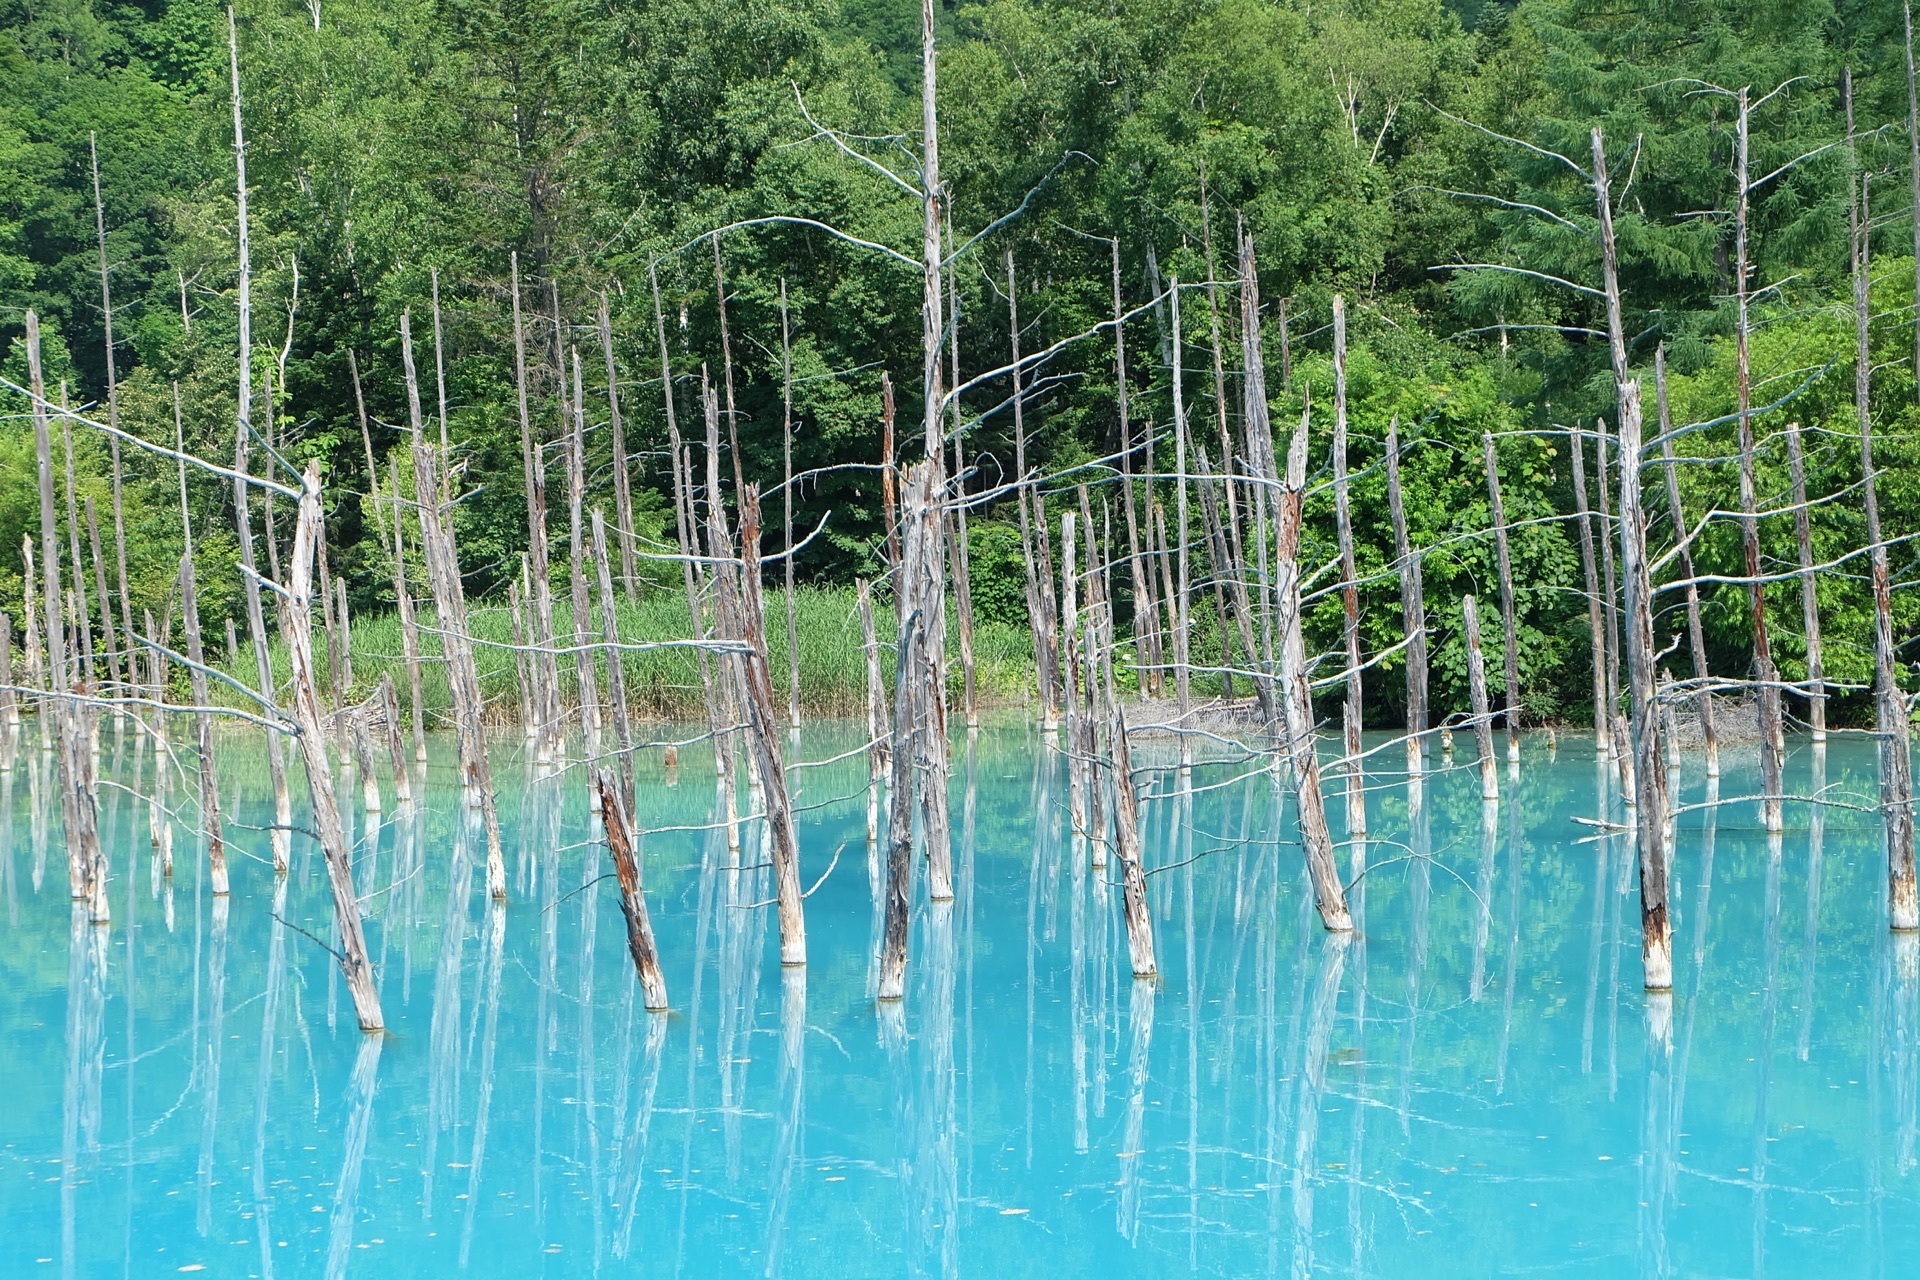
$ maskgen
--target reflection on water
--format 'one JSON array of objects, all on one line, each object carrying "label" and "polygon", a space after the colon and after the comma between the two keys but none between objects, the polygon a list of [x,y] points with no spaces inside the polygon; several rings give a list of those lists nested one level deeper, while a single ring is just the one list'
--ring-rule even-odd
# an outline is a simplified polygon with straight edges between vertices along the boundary
[{"label": "reflection on water", "polygon": [[[1785,836],[1760,830],[1749,759],[1710,781],[1691,760],[1677,770],[1676,994],[1657,1001],[1639,991],[1634,852],[1617,774],[1581,742],[1529,742],[1498,803],[1483,803],[1474,769],[1368,779],[1368,840],[1346,845],[1355,934],[1325,935],[1314,918],[1287,790],[1269,771],[1204,760],[1184,772],[1170,744],[1140,743],[1142,826],[1162,977],[1137,983],[1129,972],[1116,882],[1075,813],[1066,762],[1029,728],[1015,723],[955,743],[955,901],[916,907],[905,1002],[871,1000],[882,888],[862,756],[798,773],[806,882],[812,964],[779,967],[763,833],[747,819],[734,842],[710,756],[638,760],[643,873],[675,1009],[651,1015],[640,1004],[581,771],[552,775],[499,744],[512,901],[491,904],[474,870],[478,833],[440,750],[411,803],[354,815],[358,881],[392,1033],[367,1039],[341,1013],[326,886],[310,841],[295,835],[289,877],[272,876],[273,805],[264,765],[225,753],[234,894],[209,895],[190,786],[155,793],[162,756],[136,734],[102,733],[102,824],[113,866],[114,926],[91,926],[45,866],[64,847],[50,762],[28,725],[0,779],[0,886],[10,931],[0,1015],[0,1274],[86,1276],[684,1275],[1475,1275],[1532,1269],[1604,1276],[1904,1274],[1920,1236],[1920,941],[1887,934],[1871,745],[1841,739],[1793,754],[1792,789],[1833,803],[1791,806]],[[856,729],[809,728],[800,757],[823,760],[857,744]]]}]

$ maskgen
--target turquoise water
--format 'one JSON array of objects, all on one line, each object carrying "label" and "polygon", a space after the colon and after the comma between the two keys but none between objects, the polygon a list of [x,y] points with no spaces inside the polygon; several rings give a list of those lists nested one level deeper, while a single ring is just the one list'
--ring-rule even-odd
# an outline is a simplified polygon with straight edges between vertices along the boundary
[{"label": "turquoise water", "polygon": [[[231,902],[207,897],[193,836],[181,829],[171,889],[152,870],[145,803],[103,787],[115,917],[110,930],[72,923],[48,762],[30,747],[0,782],[0,883],[8,925],[0,987],[0,1276],[1164,1275],[1905,1275],[1920,1238],[1916,954],[1884,929],[1884,857],[1872,812],[1873,751],[1860,740],[1793,750],[1789,782],[1836,803],[1789,806],[1784,838],[1759,833],[1750,760],[1729,757],[1721,807],[1681,813],[1675,866],[1676,982],[1668,1044],[1654,1036],[1639,979],[1636,878],[1625,838],[1575,818],[1620,818],[1619,798],[1585,742],[1527,740],[1524,767],[1487,811],[1471,769],[1428,779],[1417,807],[1398,775],[1377,778],[1352,942],[1329,938],[1312,915],[1290,810],[1269,777],[1224,762],[1152,773],[1144,825],[1161,981],[1131,980],[1117,893],[1063,837],[1064,768],[1017,724],[955,748],[956,903],[916,909],[905,1006],[879,1009],[867,994],[878,925],[860,757],[801,772],[804,884],[831,870],[807,903],[811,966],[783,973],[755,830],[735,856],[717,830],[712,770],[690,750],[673,777],[647,752],[638,771],[646,882],[674,1011],[658,1019],[639,1009],[606,851],[594,843],[581,772],[536,779],[511,741],[496,756],[512,903],[492,909],[446,754],[434,756],[425,806],[355,823],[359,877],[390,1035],[363,1038],[325,950],[330,910],[316,851],[296,835],[291,876],[278,891],[257,830],[271,815],[254,739],[229,737],[224,783],[236,852]],[[146,791],[152,752],[107,729],[102,778]],[[854,730],[808,729],[797,756],[820,760],[851,748]],[[1693,766],[1676,774],[1680,804],[1700,804],[1707,782]]]}]

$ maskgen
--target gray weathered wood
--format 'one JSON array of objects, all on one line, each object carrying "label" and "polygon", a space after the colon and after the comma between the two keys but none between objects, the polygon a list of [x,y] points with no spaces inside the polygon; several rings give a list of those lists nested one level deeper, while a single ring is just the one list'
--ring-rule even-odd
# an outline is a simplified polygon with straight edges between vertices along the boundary
[{"label": "gray weathered wood", "polygon": [[1385,445],[1385,459],[1390,513],[1394,532],[1403,621],[1407,642],[1404,661],[1407,696],[1407,771],[1416,777],[1423,772],[1429,747],[1426,741],[1429,711],[1427,626],[1420,556],[1412,549],[1401,484],[1399,433],[1396,420],[1390,423]]},{"label": "gray weathered wood", "polygon": [[1786,432],[1792,484],[1806,651],[1808,715],[1811,741],[1819,745],[1827,740],[1826,694],[1819,613],[1811,536],[1810,517],[1800,425],[1791,421]]},{"label": "gray weathered wood", "polygon": [[611,771],[603,768],[596,771],[596,784],[600,798],[599,808],[609,852],[615,866],[627,936],[628,948],[642,991],[644,1008],[657,1013],[669,1009],[667,991],[643,891],[640,868],[627,805]]},{"label": "gray weathered wood", "polygon": [[345,834],[325,750],[323,720],[315,679],[311,612],[314,560],[323,532],[318,462],[310,462],[304,475],[290,566],[286,610],[292,697],[291,709],[308,775],[313,824],[327,870],[340,949],[336,954],[362,1031],[373,1032],[384,1029],[384,1021],[361,926],[359,903],[353,880],[351,849]]},{"label": "gray weathered wood", "polygon": [[1504,716],[1509,764],[1518,764],[1521,703],[1519,683],[1517,622],[1508,528],[1494,442],[1491,432],[1483,432],[1483,445],[1490,503],[1490,515],[1495,537],[1503,637],[1503,651],[1506,701]]}]

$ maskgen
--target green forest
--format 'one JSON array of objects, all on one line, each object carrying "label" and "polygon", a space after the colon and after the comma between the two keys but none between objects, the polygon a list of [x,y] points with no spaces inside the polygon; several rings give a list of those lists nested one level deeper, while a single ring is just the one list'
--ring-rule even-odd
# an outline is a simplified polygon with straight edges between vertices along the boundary
[{"label": "green forest", "polygon": [[[1874,623],[1863,548],[1850,224],[1864,188],[1871,253],[1872,427],[1903,656],[1920,627],[1911,538],[1920,531],[1912,89],[1906,15],[1891,1],[1324,0],[963,0],[938,4],[938,150],[950,224],[953,360],[958,369],[972,589],[998,697],[1021,698],[1026,608],[1015,504],[1015,402],[1010,353],[1055,350],[1021,379],[1028,470],[1050,477],[1055,528],[1078,483],[1105,484],[1124,452],[1170,504],[1175,367],[1197,440],[1243,430],[1249,367],[1281,431],[1311,410],[1313,483],[1328,478],[1334,297],[1344,297],[1365,645],[1377,653],[1403,636],[1379,451],[1391,422],[1414,444],[1403,463],[1411,537],[1424,556],[1437,711],[1467,702],[1459,598],[1496,594],[1481,435],[1495,435],[1513,537],[1522,692],[1531,723],[1589,720],[1593,661],[1576,531],[1567,433],[1615,413],[1591,190],[1555,153],[1586,162],[1596,127],[1611,153],[1625,326],[1652,416],[1652,363],[1664,351],[1673,422],[1707,424],[1675,441],[1690,516],[1735,509],[1735,98],[1751,88],[1749,246],[1760,508],[1791,501],[1786,426],[1803,429],[1825,656],[1837,724],[1869,722]],[[887,565],[880,475],[884,377],[896,387],[900,456],[919,456],[922,332],[921,206],[921,9],[913,0],[246,0],[233,13],[210,0],[0,0],[0,377],[26,385],[25,314],[41,317],[48,387],[154,441],[230,462],[239,402],[289,462],[322,465],[331,572],[345,581],[367,672],[392,651],[393,576],[367,493],[411,482],[401,317],[408,314],[428,418],[460,458],[459,550],[469,596],[499,604],[528,544],[519,397],[541,441],[565,437],[576,366],[588,431],[587,506],[613,509],[618,471],[631,470],[635,532],[657,550],[674,542],[665,396],[697,439],[703,376],[735,401],[739,473],[771,493],[785,475],[783,388],[791,387],[795,538],[820,530],[796,556],[821,705],[856,706],[863,679],[850,585]],[[169,460],[126,450],[127,589],[133,616],[166,613],[182,550],[179,479]],[[22,617],[22,536],[40,530],[32,429],[24,396],[0,390],[0,607]],[[211,638],[244,609],[229,486],[197,473],[189,480],[202,622]],[[1743,679],[1754,662],[1745,588],[1722,582],[1701,590],[1713,670]],[[251,385],[240,388],[234,64],[238,64],[251,258]],[[108,518],[112,459],[104,433],[73,432],[77,493]],[[1782,675],[1805,676],[1798,583],[1769,587]],[[1264,351],[1242,343],[1236,257],[1241,227],[1256,252]],[[1720,519],[1692,547],[1702,576],[1741,573],[1739,528]],[[1308,499],[1302,564],[1334,563],[1334,505],[1320,489]],[[1368,672],[1369,719],[1391,724],[1404,696],[1397,654]],[[1796,564],[1795,520],[1778,513],[1760,521],[1769,571]],[[1325,593],[1312,603],[1310,646],[1339,646],[1341,602]],[[1656,468],[1645,495],[1656,555],[1675,537]],[[1671,589],[1656,597],[1656,649],[1685,629],[1684,600]],[[674,599],[681,570],[649,560],[642,594]],[[1195,603],[1196,652],[1217,655],[1218,624]],[[674,610],[640,602],[634,624],[670,631]],[[1115,299],[1126,313],[1124,385],[1115,349]],[[781,545],[782,504],[768,499],[768,550]],[[516,375],[516,270],[527,371]],[[607,429],[617,398],[627,457]],[[1167,292],[1178,280],[1179,348]]]}]

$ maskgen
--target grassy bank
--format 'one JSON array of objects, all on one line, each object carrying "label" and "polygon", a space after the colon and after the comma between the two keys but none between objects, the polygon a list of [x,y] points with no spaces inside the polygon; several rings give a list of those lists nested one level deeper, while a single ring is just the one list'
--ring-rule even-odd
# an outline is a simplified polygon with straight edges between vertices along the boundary
[{"label": "grassy bank", "polygon": [[[855,715],[865,710],[866,664],[855,594],[851,588],[799,588],[795,600],[803,711],[818,716]],[[639,716],[666,719],[704,715],[695,651],[690,647],[623,651],[622,659],[630,706]],[[475,603],[470,614],[481,683],[494,719],[505,722],[519,717],[510,615],[504,602]],[[1032,679],[1031,637],[1027,631],[1002,623],[982,623],[975,632],[977,681],[983,703],[1021,702]],[[351,619],[352,682],[344,701],[359,701],[372,692],[383,674],[391,674],[404,703],[408,688],[397,613]],[[688,640],[692,632],[684,596],[655,590],[636,602],[622,599],[617,608],[621,643],[639,645]],[[769,652],[776,697],[784,705],[789,668],[784,592],[767,593]],[[429,712],[444,712],[451,703],[436,636],[423,633],[423,697]],[[242,654],[228,655],[225,667],[244,683],[254,683],[254,663],[242,637]],[[896,633],[891,608],[884,600],[876,602],[876,625],[882,644],[890,644]],[[949,642],[956,706],[960,688],[957,624],[949,617]],[[285,646],[277,640],[272,651],[276,682],[283,686],[290,676]],[[564,656],[559,663],[563,697],[574,697],[573,659]],[[556,601],[556,627],[565,635],[571,630],[571,612],[564,601]],[[894,663],[889,652],[881,663],[890,687]],[[596,641],[602,633],[597,608],[589,630]],[[599,666],[604,697],[605,661]],[[326,676],[324,651],[316,655]]]}]

